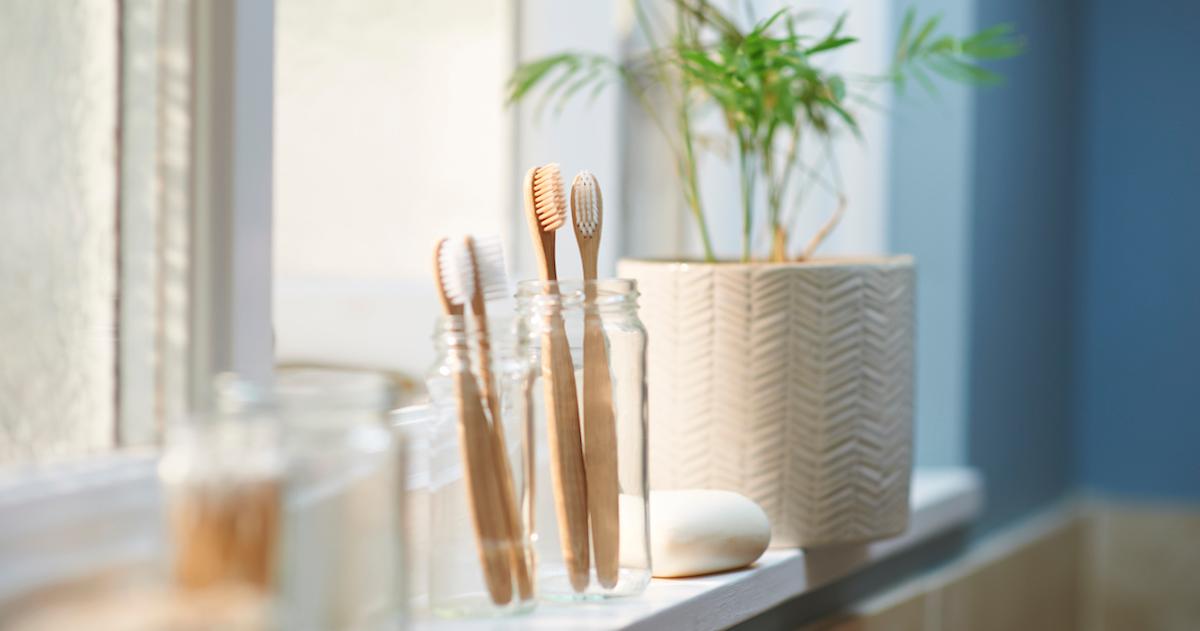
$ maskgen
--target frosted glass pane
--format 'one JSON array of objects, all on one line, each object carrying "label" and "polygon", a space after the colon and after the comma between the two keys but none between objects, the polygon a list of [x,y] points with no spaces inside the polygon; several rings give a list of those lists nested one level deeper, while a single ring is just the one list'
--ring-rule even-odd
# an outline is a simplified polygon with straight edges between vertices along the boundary
[{"label": "frosted glass pane", "polygon": [[282,362],[322,363],[388,369],[419,376],[433,360],[429,331],[438,309],[429,278],[429,257],[435,238],[451,234],[508,232],[503,213],[515,202],[509,125],[512,114],[501,105],[512,49],[512,21],[508,3],[485,0],[438,2],[402,0],[279,0],[276,5],[274,281],[274,309],[277,359]]},{"label": "frosted glass pane", "polygon": [[16,1],[0,2],[0,147],[5,148],[0,160],[0,464],[37,459],[61,458],[108,448],[112,442],[114,417],[114,355],[116,203],[115,145],[117,77],[116,1],[96,0]]},{"label": "frosted glass pane", "polygon": [[510,114],[501,105],[510,51],[504,3],[480,0],[441,3],[374,0],[336,3],[323,0],[282,0],[277,3],[275,167],[276,223],[275,265],[279,274],[320,278],[343,277],[363,279],[428,278],[428,252],[435,237],[450,233],[500,231],[508,179],[509,146],[503,138]]}]

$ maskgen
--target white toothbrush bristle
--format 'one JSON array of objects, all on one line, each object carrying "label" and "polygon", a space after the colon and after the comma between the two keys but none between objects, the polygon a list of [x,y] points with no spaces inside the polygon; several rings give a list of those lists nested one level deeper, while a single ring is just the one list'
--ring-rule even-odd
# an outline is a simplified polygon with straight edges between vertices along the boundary
[{"label": "white toothbrush bristle", "polygon": [[496,300],[510,297],[502,242],[498,235],[486,235],[481,237],[475,237],[473,241],[476,267],[478,271],[479,284],[485,300]]},{"label": "white toothbrush bristle", "polygon": [[453,305],[465,305],[470,301],[474,290],[474,275],[471,270],[471,264],[465,241],[461,239],[447,239],[439,250],[439,272],[446,296]]},{"label": "white toothbrush bristle", "polygon": [[535,213],[543,232],[551,232],[558,229],[565,222],[566,204],[561,175],[557,164],[551,163],[535,169],[533,176],[532,190]]},{"label": "white toothbrush bristle", "polygon": [[595,236],[599,228],[602,205],[599,187],[598,183],[594,175],[587,171],[581,171],[573,180],[571,188],[571,204],[573,220],[581,236],[588,238]]}]

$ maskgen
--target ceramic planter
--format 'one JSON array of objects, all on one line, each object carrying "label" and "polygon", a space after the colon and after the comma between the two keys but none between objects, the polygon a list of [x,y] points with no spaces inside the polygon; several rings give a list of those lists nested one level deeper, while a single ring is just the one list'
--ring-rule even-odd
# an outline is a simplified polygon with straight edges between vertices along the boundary
[{"label": "ceramic planter", "polygon": [[690,263],[625,260],[618,265],[620,276],[638,279],[642,318],[647,329],[651,488],[710,488],[734,490],[756,500],[769,513],[773,547],[812,546],[865,541],[896,535],[907,528],[912,445],[915,269],[911,256],[885,258],[825,260],[786,264]]}]

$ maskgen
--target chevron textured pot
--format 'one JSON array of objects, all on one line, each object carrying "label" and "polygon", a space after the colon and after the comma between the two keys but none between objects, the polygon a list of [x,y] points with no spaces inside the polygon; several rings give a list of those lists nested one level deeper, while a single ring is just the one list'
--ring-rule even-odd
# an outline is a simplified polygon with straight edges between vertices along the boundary
[{"label": "chevron textured pot", "polygon": [[623,260],[618,274],[639,281],[641,316],[648,333],[649,449],[651,488],[714,488],[737,491],[757,501],[771,518],[773,547],[813,546],[866,541],[900,534],[907,527],[912,445],[915,269],[911,256],[889,258],[830,260],[788,264],[687,263]]}]

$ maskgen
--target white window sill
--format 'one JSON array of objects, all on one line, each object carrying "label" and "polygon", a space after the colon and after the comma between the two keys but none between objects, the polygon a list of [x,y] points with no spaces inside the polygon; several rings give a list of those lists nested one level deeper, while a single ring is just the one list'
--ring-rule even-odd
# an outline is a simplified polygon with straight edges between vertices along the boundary
[{"label": "white window sill", "polygon": [[[451,629],[609,630],[628,629],[723,629],[745,621],[860,570],[944,535],[971,522],[982,511],[983,491],[980,477],[968,468],[918,470],[914,476],[911,499],[912,513],[909,530],[900,537],[862,546],[851,546],[806,552],[794,549],[770,550],[750,569],[691,579],[654,579],[643,596],[604,603],[570,605],[543,603],[530,615],[500,620],[457,621],[417,620],[413,627],[421,631],[447,631]],[[114,563],[150,559],[156,541],[158,502],[151,455],[107,459],[19,480],[0,480],[0,512],[5,522],[0,531],[0,602],[64,576],[79,576]]]},{"label": "white window sill", "polygon": [[529,615],[501,620],[462,621],[420,620],[413,626],[420,631],[447,631],[451,629],[603,630],[636,630],[689,629],[699,631],[724,629],[752,618],[791,600],[965,525],[977,517],[983,507],[983,483],[973,470],[962,468],[918,470],[914,476],[911,499],[912,515],[909,530],[900,537],[861,546],[850,546],[807,552],[796,549],[770,550],[750,569],[690,579],[654,579],[641,597],[591,604],[542,604]]}]

